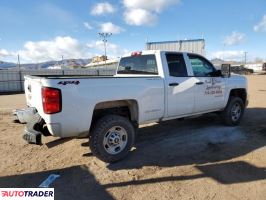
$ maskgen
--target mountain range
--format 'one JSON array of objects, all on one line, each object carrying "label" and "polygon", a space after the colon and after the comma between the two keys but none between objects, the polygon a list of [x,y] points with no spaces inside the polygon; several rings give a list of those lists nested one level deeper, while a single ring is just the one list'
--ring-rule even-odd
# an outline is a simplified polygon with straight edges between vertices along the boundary
[{"label": "mountain range", "polygon": [[[91,61],[91,59],[63,59],[65,60],[57,61],[50,61],[38,63],[20,64],[22,65],[20,65],[22,69],[37,69],[44,68],[44,69],[49,67],[60,66],[66,67],[75,66],[84,66],[90,63]],[[0,61],[0,69],[2,69],[13,68],[18,67],[18,64],[16,63]]]},{"label": "mountain range", "polygon": [[[24,69],[42,69],[51,68],[66,67],[71,67],[76,66],[80,67],[84,66],[88,64],[93,60],[91,59],[63,59],[65,60],[57,61],[50,61],[38,63],[21,64],[21,68]],[[221,59],[212,59],[211,62],[216,66],[221,66],[221,64],[225,63],[238,64],[242,64],[242,62],[230,61],[225,61]],[[0,69],[5,69],[18,67],[17,63],[7,62],[0,61]]]}]

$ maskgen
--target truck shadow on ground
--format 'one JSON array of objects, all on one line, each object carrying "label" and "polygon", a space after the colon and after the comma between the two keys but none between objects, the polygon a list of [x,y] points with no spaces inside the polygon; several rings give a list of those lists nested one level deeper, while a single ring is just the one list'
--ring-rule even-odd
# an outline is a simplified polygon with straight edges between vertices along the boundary
[{"label": "truck shadow on ground", "polygon": [[136,144],[136,149],[124,160],[120,162],[108,165],[108,169],[116,171],[116,170],[129,169],[138,169],[147,166],[169,167],[196,164],[201,164],[224,161],[244,155],[253,151],[266,145],[266,126],[263,125],[266,119],[266,108],[251,108],[246,110],[246,113],[241,126],[233,127],[227,127],[222,124],[220,119],[217,115],[213,114],[206,115],[198,118],[190,119],[181,122],[175,121],[164,122],[150,127],[146,127],[139,130],[138,137]]},{"label": "truck shadow on ground", "polygon": [[260,180],[266,180],[266,168],[259,168],[243,161],[238,161],[236,162],[232,162],[194,166],[202,173],[191,175],[169,176],[154,178],[124,181],[122,182],[114,182],[110,180],[111,182],[101,185],[87,167],[83,165],[67,168],[49,171],[17,175],[12,176],[0,177],[0,187],[12,187],[23,188],[36,187],[51,174],[57,174],[61,176],[49,186],[55,188],[55,199],[62,199],[66,200],[71,199],[77,199],[81,200],[90,199],[116,199],[107,191],[113,188],[119,188],[129,186],[170,182],[200,179],[205,178],[211,178],[222,184],[231,184],[255,181]]},{"label": "truck shadow on ground", "polygon": [[266,127],[264,124],[266,117],[266,109],[258,108],[247,109],[246,116],[243,121],[242,126],[238,127],[224,127],[218,117],[214,115],[208,115],[183,121],[171,121],[140,129],[139,136],[136,145],[136,150],[132,151],[126,159],[114,164],[107,165],[107,168],[111,170],[137,169],[146,166],[173,167],[177,166],[190,165],[198,169],[199,173],[193,175],[181,174],[177,176],[166,176],[146,179],[145,177],[136,180],[129,176],[127,181],[115,182],[110,178],[110,180],[105,180],[105,184],[101,184],[98,180],[101,180],[94,176],[85,165],[80,165],[72,167],[46,171],[0,177],[0,187],[37,187],[51,174],[58,174],[61,176],[53,182],[50,186],[55,188],[56,199],[114,199],[114,197],[109,193],[110,189],[134,185],[154,184],[158,183],[180,181],[210,178],[222,184],[231,184],[257,181],[266,179],[266,168],[260,168],[244,161],[231,161],[230,159],[244,155],[265,146],[266,142]]},{"label": "truck shadow on ground", "polygon": [[49,171],[32,173],[26,174],[16,175],[12,176],[0,177],[0,187],[11,187],[26,188],[24,187],[34,188],[38,187],[50,174],[56,174],[61,176],[55,180],[49,187],[55,188],[55,199],[80,199],[78,200],[87,199],[113,199],[111,195],[105,190],[104,186],[98,183],[94,176],[89,171],[87,167],[83,165],[79,166],[76,166],[68,168],[53,170]]}]

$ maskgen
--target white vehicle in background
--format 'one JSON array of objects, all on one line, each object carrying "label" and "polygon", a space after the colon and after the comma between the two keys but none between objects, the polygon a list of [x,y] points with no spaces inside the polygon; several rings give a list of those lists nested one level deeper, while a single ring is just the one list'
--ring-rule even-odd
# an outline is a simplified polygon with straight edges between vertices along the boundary
[{"label": "white vehicle in background", "polygon": [[245,64],[244,67],[248,69],[252,69],[255,73],[259,73],[264,72],[266,71],[266,63],[252,63],[254,64],[250,63],[252,64]]},{"label": "white vehicle in background", "polygon": [[89,137],[90,147],[94,155],[106,162],[113,162],[123,159],[128,153],[134,144],[136,131],[139,125],[151,122],[157,122],[186,117],[213,112],[219,113],[226,125],[239,125],[248,101],[247,88],[247,81],[245,77],[237,75],[230,75],[230,66],[224,65],[221,70],[216,70],[210,62],[200,55],[188,53],[161,51],[151,51],[136,52],[124,56],[120,60],[116,75],[108,77],[74,76],[25,76],[25,91],[27,104],[32,111],[31,119],[27,122],[24,139],[31,143],[41,143],[41,135],[52,135],[56,137]]}]

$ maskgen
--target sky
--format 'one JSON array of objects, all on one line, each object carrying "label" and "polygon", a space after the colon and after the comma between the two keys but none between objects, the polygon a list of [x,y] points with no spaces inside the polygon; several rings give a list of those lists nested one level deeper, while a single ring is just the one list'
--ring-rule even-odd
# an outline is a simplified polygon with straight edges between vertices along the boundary
[{"label": "sky", "polygon": [[144,49],[146,41],[166,41],[184,39],[195,39],[204,38],[206,43],[206,56],[210,59],[218,58],[230,60],[244,60],[244,52],[247,52],[247,60],[266,59],[266,0],[225,0],[221,1],[205,0],[155,0],[151,1],[135,0],[106,0],[101,1],[91,0],[19,0],[1,0],[0,7],[0,60],[7,61],[16,61],[18,53],[23,63],[40,62],[50,60],[60,60],[64,55],[64,58],[89,58],[96,55],[104,54],[104,46],[98,32],[111,32],[112,36],[108,38],[107,51],[108,57],[118,57],[128,52]]}]

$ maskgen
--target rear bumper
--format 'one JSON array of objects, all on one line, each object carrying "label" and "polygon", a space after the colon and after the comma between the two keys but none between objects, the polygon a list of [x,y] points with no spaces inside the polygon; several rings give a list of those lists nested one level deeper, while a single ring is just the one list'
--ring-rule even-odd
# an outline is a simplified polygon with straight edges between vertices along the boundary
[{"label": "rear bumper", "polygon": [[13,115],[15,120],[23,124],[26,123],[30,122],[35,114],[37,113],[37,110],[35,108],[31,107],[24,109],[19,109],[13,110]]}]

